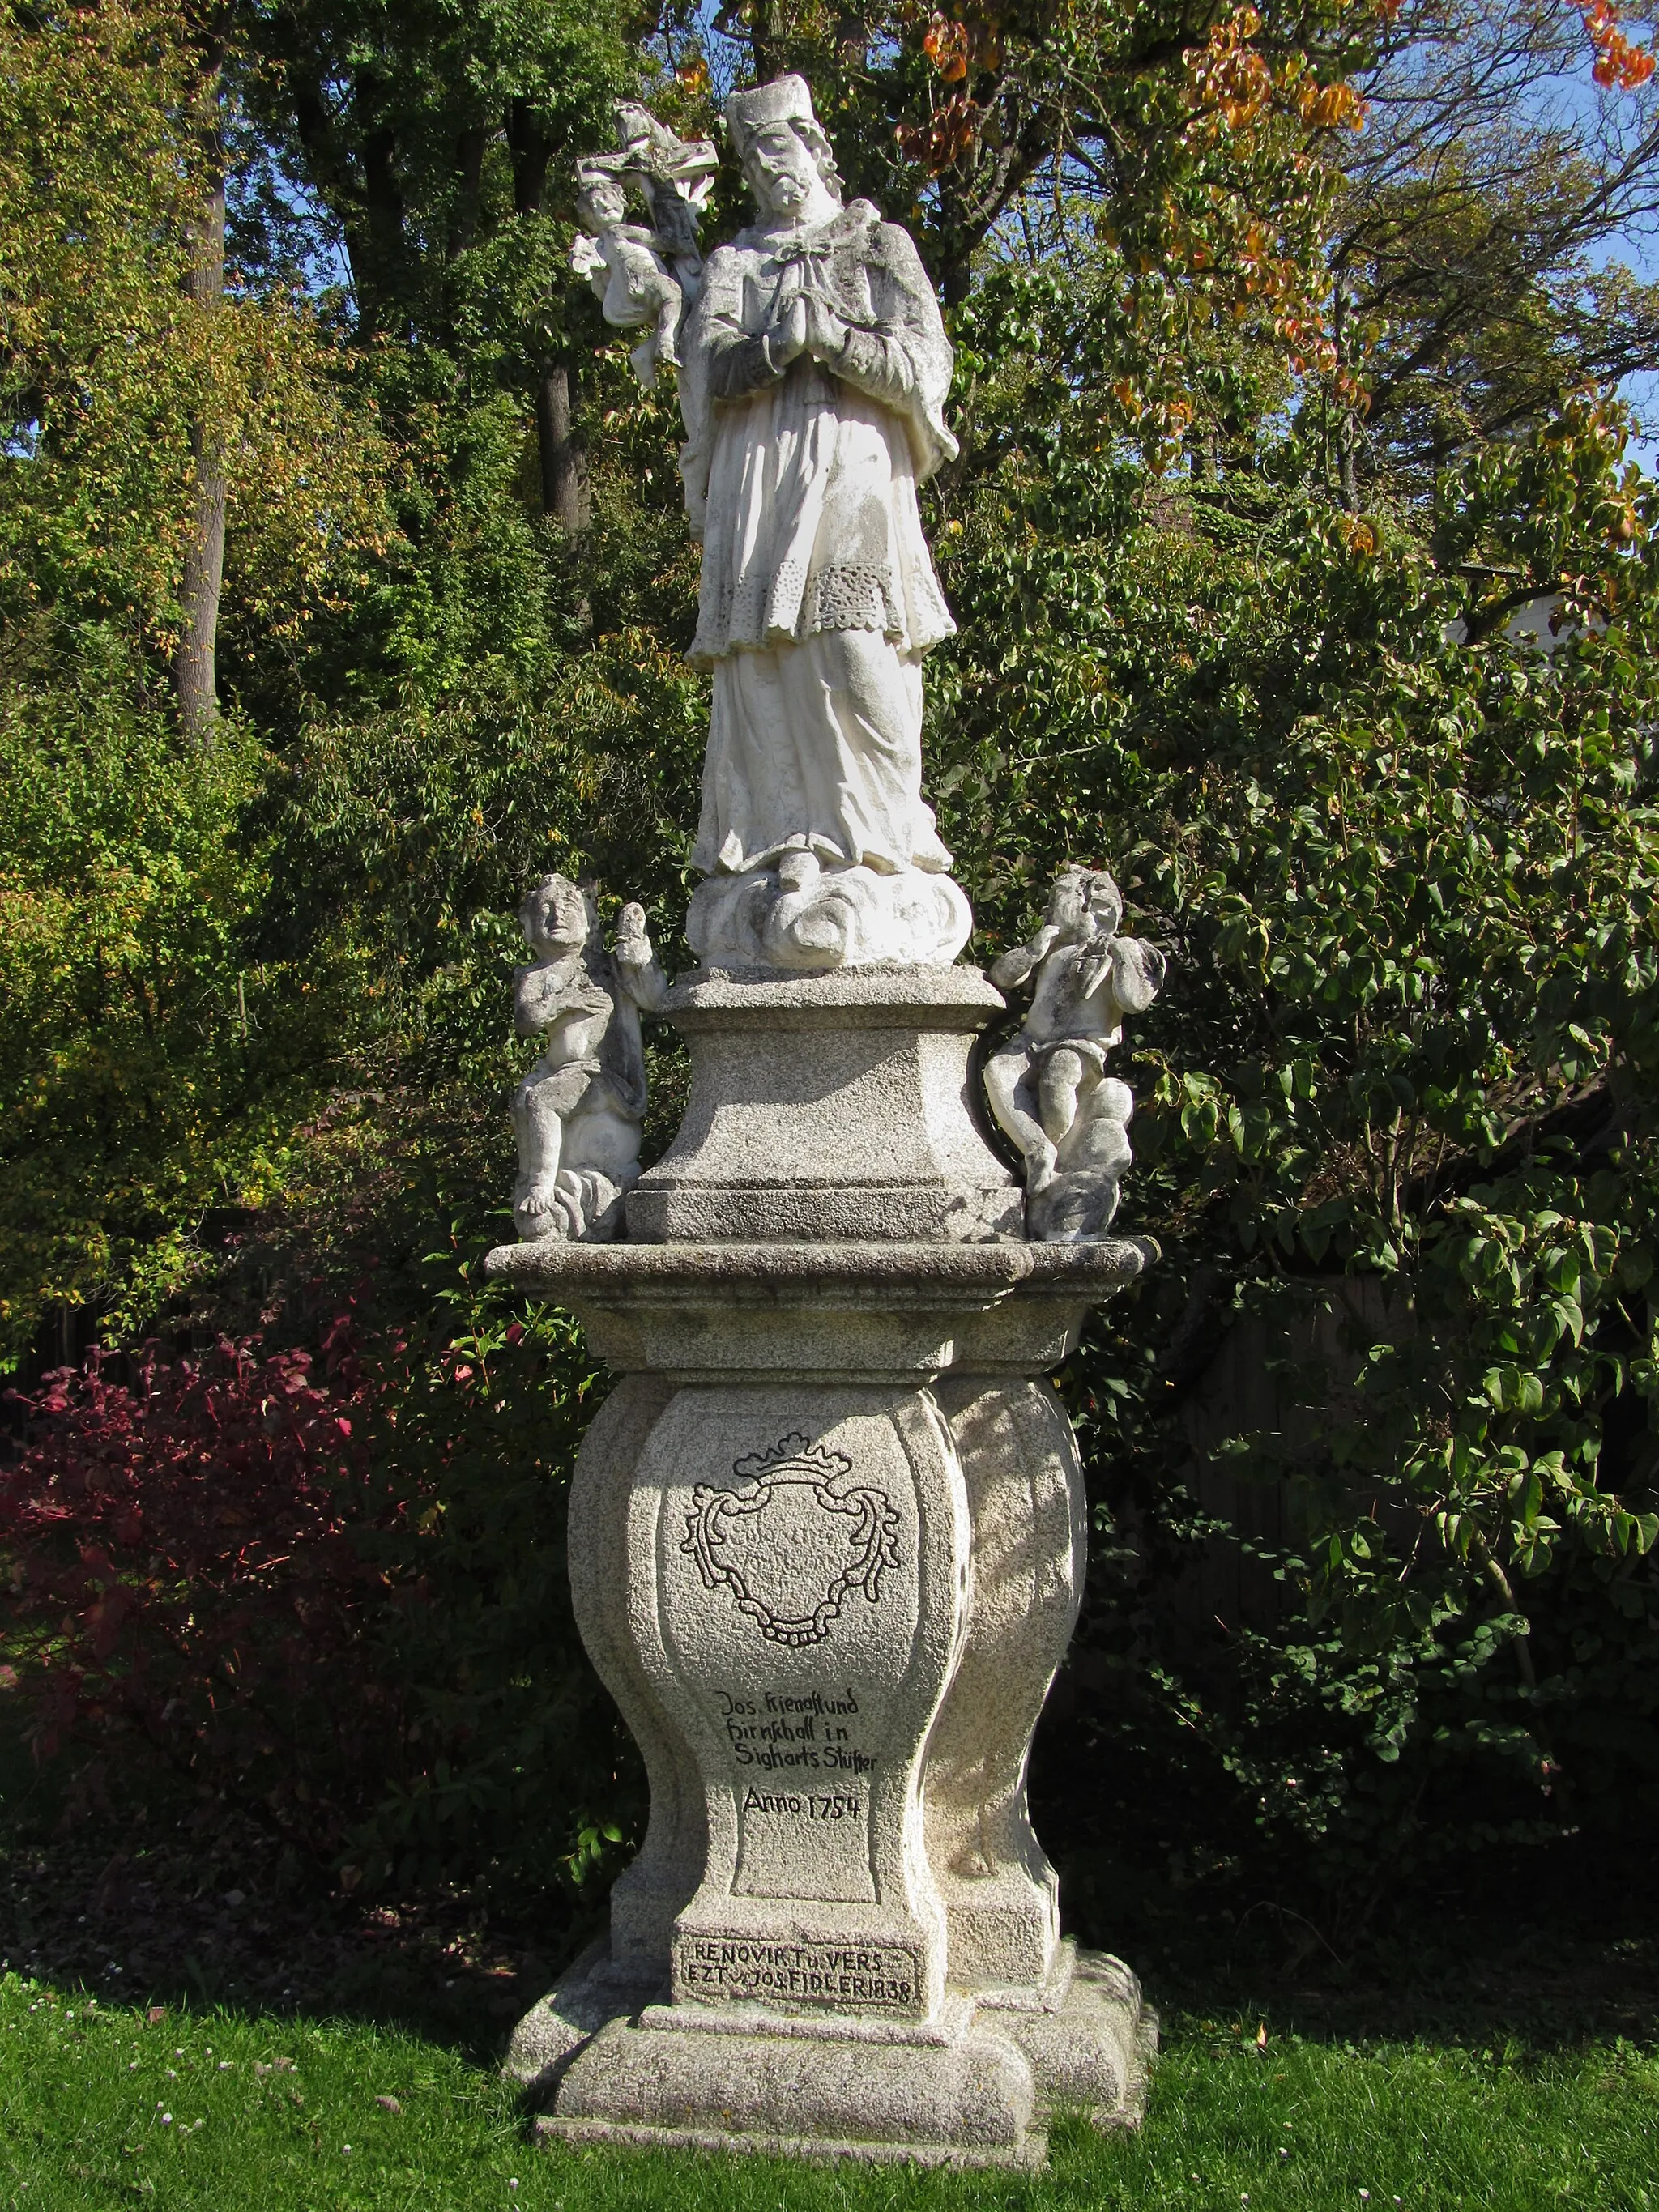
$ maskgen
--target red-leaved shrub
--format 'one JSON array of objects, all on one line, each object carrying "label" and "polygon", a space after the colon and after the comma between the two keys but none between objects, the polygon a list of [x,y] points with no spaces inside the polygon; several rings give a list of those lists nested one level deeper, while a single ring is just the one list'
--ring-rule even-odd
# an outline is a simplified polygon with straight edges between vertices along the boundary
[{"label": "red-leaved shrub", "polygon": [[328,1330],[320,1357],[223,1340],[204,1355],[171,1360],[148,1346],[125,1382],[95,1350],[82,1371],[58,1370],[23,1406],[29,1426],[21,1458],[0,1472],[0,1550],[9,1562],[13,1602],[3,1643],[28,1700],[27,1732],[40,1757],[49,1758],[76,1738],[147,1755],[245,1805],[251,1802],[314,1849],[332,1850],[346,1813],[339,1778],[352,1768],[382,1769],[368,1740],[392,1723],[385,1687],[368,1672],[365,1618],[385,1605],[387,1578],[364,1559],[354,1533],[366,1523],[398,1522],[407,1504],[372,1465],[364,1440],[386,1377],[366,1375],[344,1315]]},{"label": "red-leaved shrub", "polygon": [[0,1472],[0,1571],[9,1575],[12,1601],[0,1641],[0,1687],[44,1760],[64,1753],[141,1800],[177,1783],[265,1820],[354,1887],[386,1881],[581,1880],[602,1869],[641,1796],[633,1754],[582,1654],[570,1612],[563,1541],[567,1477],[591,1402],[595,1373],[569,1317],[540,1308],[509,1319],[482,1295],[467,1334],[360,1335],[353,1315],[337,1317],[314,1354],[228,1341],[185,1358],[148,1348],[127,1375],[96,1351],[22,1401],[24,1446]]}]

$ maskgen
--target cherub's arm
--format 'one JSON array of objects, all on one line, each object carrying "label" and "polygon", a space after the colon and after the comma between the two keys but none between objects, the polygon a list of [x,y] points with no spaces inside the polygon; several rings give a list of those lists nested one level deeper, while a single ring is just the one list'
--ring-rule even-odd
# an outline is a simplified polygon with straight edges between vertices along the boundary
[{"label": "cherub's arm", "polygon": [[1144,1012],[1161,990],[1168,969],[1164,955],[1155,947],[1134,938],[1117,937],[1112,942],[1113,991],[1119,1006],[1127,1014]]},{"label": "cherub's arm", "polygon": [[554,963],[544,961],[517,969],[514,978],[514,1025],[517,1035],[529,1036],[544,1029],[556,1018],[560,1010],[561,989],[554,976]]},{"label": "cherub's arm", "polygon": [[1001,956],[988,970],[991,981],[1000,988],[1015,988],[1026,981],[1056,941],[1060,932],[1053,924],[1045,922],[1030,943],[1015,948]]},{"label": "cherub's arm", "polygon": [[647,929],[643,908],[631,902],[622,908],[613,948],[619,981],[635,1006],[644,1012],[654,1012],[661,1006],[671,986],[657,959]]},{"label": "cherub's arm", "polygon": [[521,1036],[548,1030],[572,1017],[607,1015],[612,1007],[612,994],[592,978],[584,964],[549,959],[515,971],[514,1015],[516,1030]]},{"label": "cherub's arm", "polygon": [[571,252],[571,266],[574,273],[586,279],[595,297],[602,303],[608,286],[610,270],[601,240],[586,234],[578,234],[574,241]]}]

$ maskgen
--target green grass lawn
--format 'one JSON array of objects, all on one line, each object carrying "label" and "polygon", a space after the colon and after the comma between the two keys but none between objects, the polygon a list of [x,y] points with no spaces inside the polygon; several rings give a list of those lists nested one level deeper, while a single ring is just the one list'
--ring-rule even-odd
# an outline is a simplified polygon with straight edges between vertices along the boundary
[{"label": "green grass lawn", "polygon": [[137,2203],[223,2212],[609,2212],[635,2207],[720,2212],[753,2207],[1192,2208],[1192,2212],[1391,2212],[1391,2207],[1595,2208],[1595,2212],[1659,2212],[1659,2055],[1620,2040],[1550,2051],[1424,2044],[1325,2044],[1273,2034],[1258,2048],[1256,2020],[1177,2022],[1158,2067],[1144,2131],[1106,2138],[1074,2122],[1056,2127],[1046,2174],[1012,2176],[536,2147],[510,2092],[446,2045],[369,2024],[168,2008],[158,2020],[12,1972],[0,1977],[0,2204],[16,2212],[84,2212]]}]

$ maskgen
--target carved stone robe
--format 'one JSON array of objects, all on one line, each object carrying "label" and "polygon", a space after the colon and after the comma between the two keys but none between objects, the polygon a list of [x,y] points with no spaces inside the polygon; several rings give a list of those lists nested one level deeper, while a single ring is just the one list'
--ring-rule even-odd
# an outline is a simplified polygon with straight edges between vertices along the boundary
[{"label": "carved stone robe", "polygon": [[[755,868],[793,848],[885,871],[950,866],[921,792],[921,655],[953,629],[921,531],[915,488],[956,447],[941,418],[952,362],[936,301],[909,236],[860,200],[814,229],[746,231],[711,257],[688,337],[683,394],[690,439],[683,461],[689,511],[703,544],[699,621],[690,657],[714,670],[714,702],[696,864],[705,871]],[[763,342],[793,294],[817,292],[851,328],[846,355],[832,372],[805,355],[778,374]]]}]

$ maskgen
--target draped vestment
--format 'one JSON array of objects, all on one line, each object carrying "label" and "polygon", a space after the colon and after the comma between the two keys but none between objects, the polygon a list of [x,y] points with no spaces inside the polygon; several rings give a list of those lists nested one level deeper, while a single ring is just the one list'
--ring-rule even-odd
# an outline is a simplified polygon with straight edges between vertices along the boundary
[{"label": "draped vestment", "polygon": [[[886,871],[951,865],[921,793],[921,655],[953,629],[921,528],[916,485],[957,448],[941,418],[951,357],[933,290],[909,237],[860,200],[811,231],[746,232],[711,256],[684,349],[687,506],[703,546],[698,626],[690,658],[714,671],[714,700],[696,864],[706,872],[757,867],[793,848]],[[804,354],[779,375],[763,341],[796,292],[823,298],[851,330],[846,354],[832,371]]]}]

